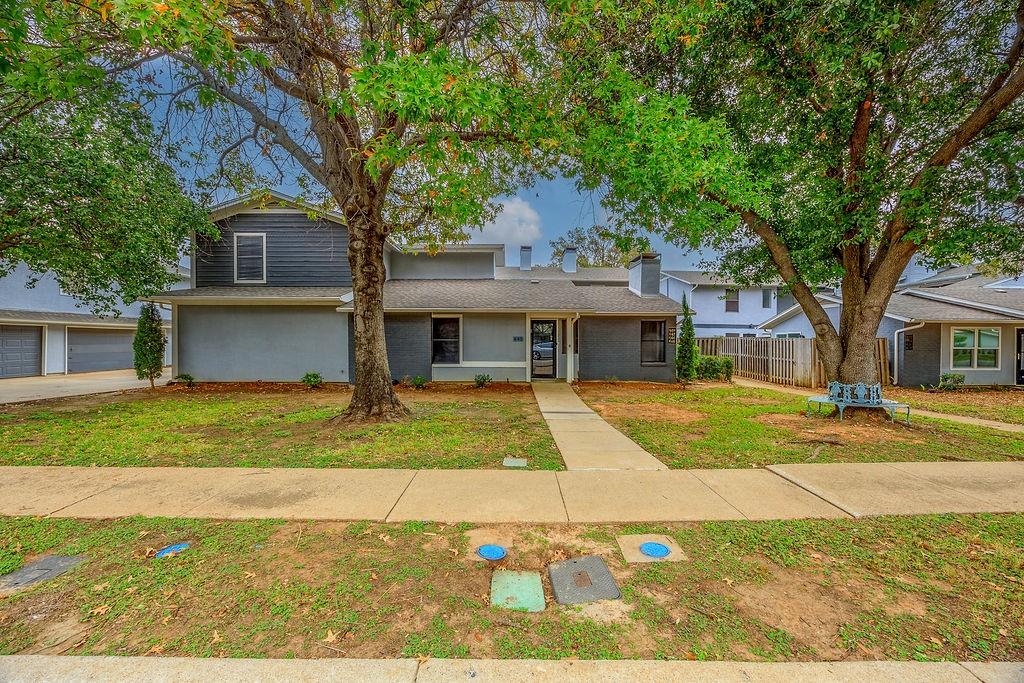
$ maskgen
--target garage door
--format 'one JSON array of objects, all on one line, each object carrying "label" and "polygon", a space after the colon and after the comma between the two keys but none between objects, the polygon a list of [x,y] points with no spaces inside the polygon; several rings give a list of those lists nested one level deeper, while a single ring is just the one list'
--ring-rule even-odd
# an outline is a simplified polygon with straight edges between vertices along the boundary
[{"label": "garage door", "polygon": [[134,356],[132,346],[134,330],[74,328],[68,328],[68,372],[88,372],[131,368],[134,364]]},{"label": "garage door", "polygon": [[0,325],[0,378],[41,375],[42,343],[42,327],[32,326]]}]

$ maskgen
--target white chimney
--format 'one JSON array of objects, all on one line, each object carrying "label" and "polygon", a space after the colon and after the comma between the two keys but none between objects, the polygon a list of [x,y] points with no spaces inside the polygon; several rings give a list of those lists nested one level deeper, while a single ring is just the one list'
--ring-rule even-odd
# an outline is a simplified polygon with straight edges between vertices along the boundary
[{"label": "white chimney", "polygon": [[532,271],[532,246],[521,246],[520,253],[520,263],[519,267],[521,271]]},{"label": "white chimney", "polygon": [[566,273],[577,273],[577,249],[574,247],[568,247],[564,249],[562,261],[562,270]]}]

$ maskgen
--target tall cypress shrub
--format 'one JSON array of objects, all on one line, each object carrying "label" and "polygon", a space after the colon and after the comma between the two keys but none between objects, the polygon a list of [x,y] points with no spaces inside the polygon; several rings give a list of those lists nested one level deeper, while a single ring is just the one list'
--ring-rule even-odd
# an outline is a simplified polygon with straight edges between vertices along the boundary
[{"label": "tall cypress shrub", "polygon": [[676,366],[677,378],[683,382],[692,382],[696,377],[699,352],[696,342],[694,326],[690,309],[685,293],[682,300],[682,320],[680,324],[680,330],[676,348]]},{"label": "tall cypress shrub", "polygon": [[162,327],[162,321],[155,303],[145,303],[142,308],[133,342],[134,358],[134,365],[138,379],[149,379],[151,388],[155,388],[155,379],[160,377],[162,373],[164,353],[166,342]]}]

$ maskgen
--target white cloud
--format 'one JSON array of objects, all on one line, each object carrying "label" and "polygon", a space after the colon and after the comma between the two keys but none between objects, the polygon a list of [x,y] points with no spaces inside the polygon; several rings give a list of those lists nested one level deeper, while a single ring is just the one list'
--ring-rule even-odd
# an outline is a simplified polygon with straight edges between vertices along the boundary
[{"label": "white cloud", "polygon": [[532,244],[541,237],[541,217],[526,200],[516,197],[501,201],[502,209],[492,222],[484,226],[481,231],[473,234],[470,241],[476,243],[506,244],[506,255],[517,255],[520,246]]}]

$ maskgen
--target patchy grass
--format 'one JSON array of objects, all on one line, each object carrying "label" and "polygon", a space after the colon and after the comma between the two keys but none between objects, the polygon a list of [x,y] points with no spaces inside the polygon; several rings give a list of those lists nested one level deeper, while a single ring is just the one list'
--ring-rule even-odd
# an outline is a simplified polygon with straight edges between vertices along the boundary
[{"label": "patchy grass", "polygon": [[1004,387],[1002,388],[965,388],[961,390],[948,392],[932,392],[918,389],[898,388],[886,388],[885,396],[908,403],[914,407],[942,413],[973,417],[1015,424],[1024,424],[1024,387]]},{"label": "patchy grass", "polygon": [[0,408],[0,465],[192,466],[403,468],[499,468],[504,457],[527,457],[532,469],[561,469],[562,462],[528,386],[496,385],[481,389],[458,386],[403,392],[403,399],[414,412],[409,419],[396,423],[353,426],[329,422],[348,403],[348,391],[278,391],[271,393],[172,390],[132,392],[113,397],[55,400]]},{"label": "patchy grass", "polygon": [[[89,559],[69,574],[0,601],[0,653],[32,653],[268,657],[345,657],[662,658],[769,660],[903,659],[1020,660],[1024,655],[1024,515],[947,515],[917,517],[659,525],[516,527],[508,568],[543,570],[549,563],[585,553],[605,557],[625,599],[570,607],[555,606],[544,574],[549,606],[543,613],[529,614],[488,607],[489,567],[471,557],[463,525],[282,522],[220,522],[205,520],[132,518],[114,522],[23,518],[0,518],[0,544],[9,567],[42,552],[85,553]],[[625,565],[613,538],[620,533],[668,533],[677,540],[689,559],[678,563]],[[194,544],[187,552],[166,560],[147,559],[147,550],[184,539]]]},{"label": "patchy grass", "polygon": [[631,438],[672,468],[742,468],[794,462],[857,462],[961,460],[1002,460],[1024,456],[1024,435],[1018,436],[991,429],[917,417],[910,426],[891,422],[880,413],[841,422],[825,415],[805,417],[806,403],[804,398],[770,390],[723,385],[694,385],[686,389],[635,383],[583,383],[577,389],[583,400]]}]

